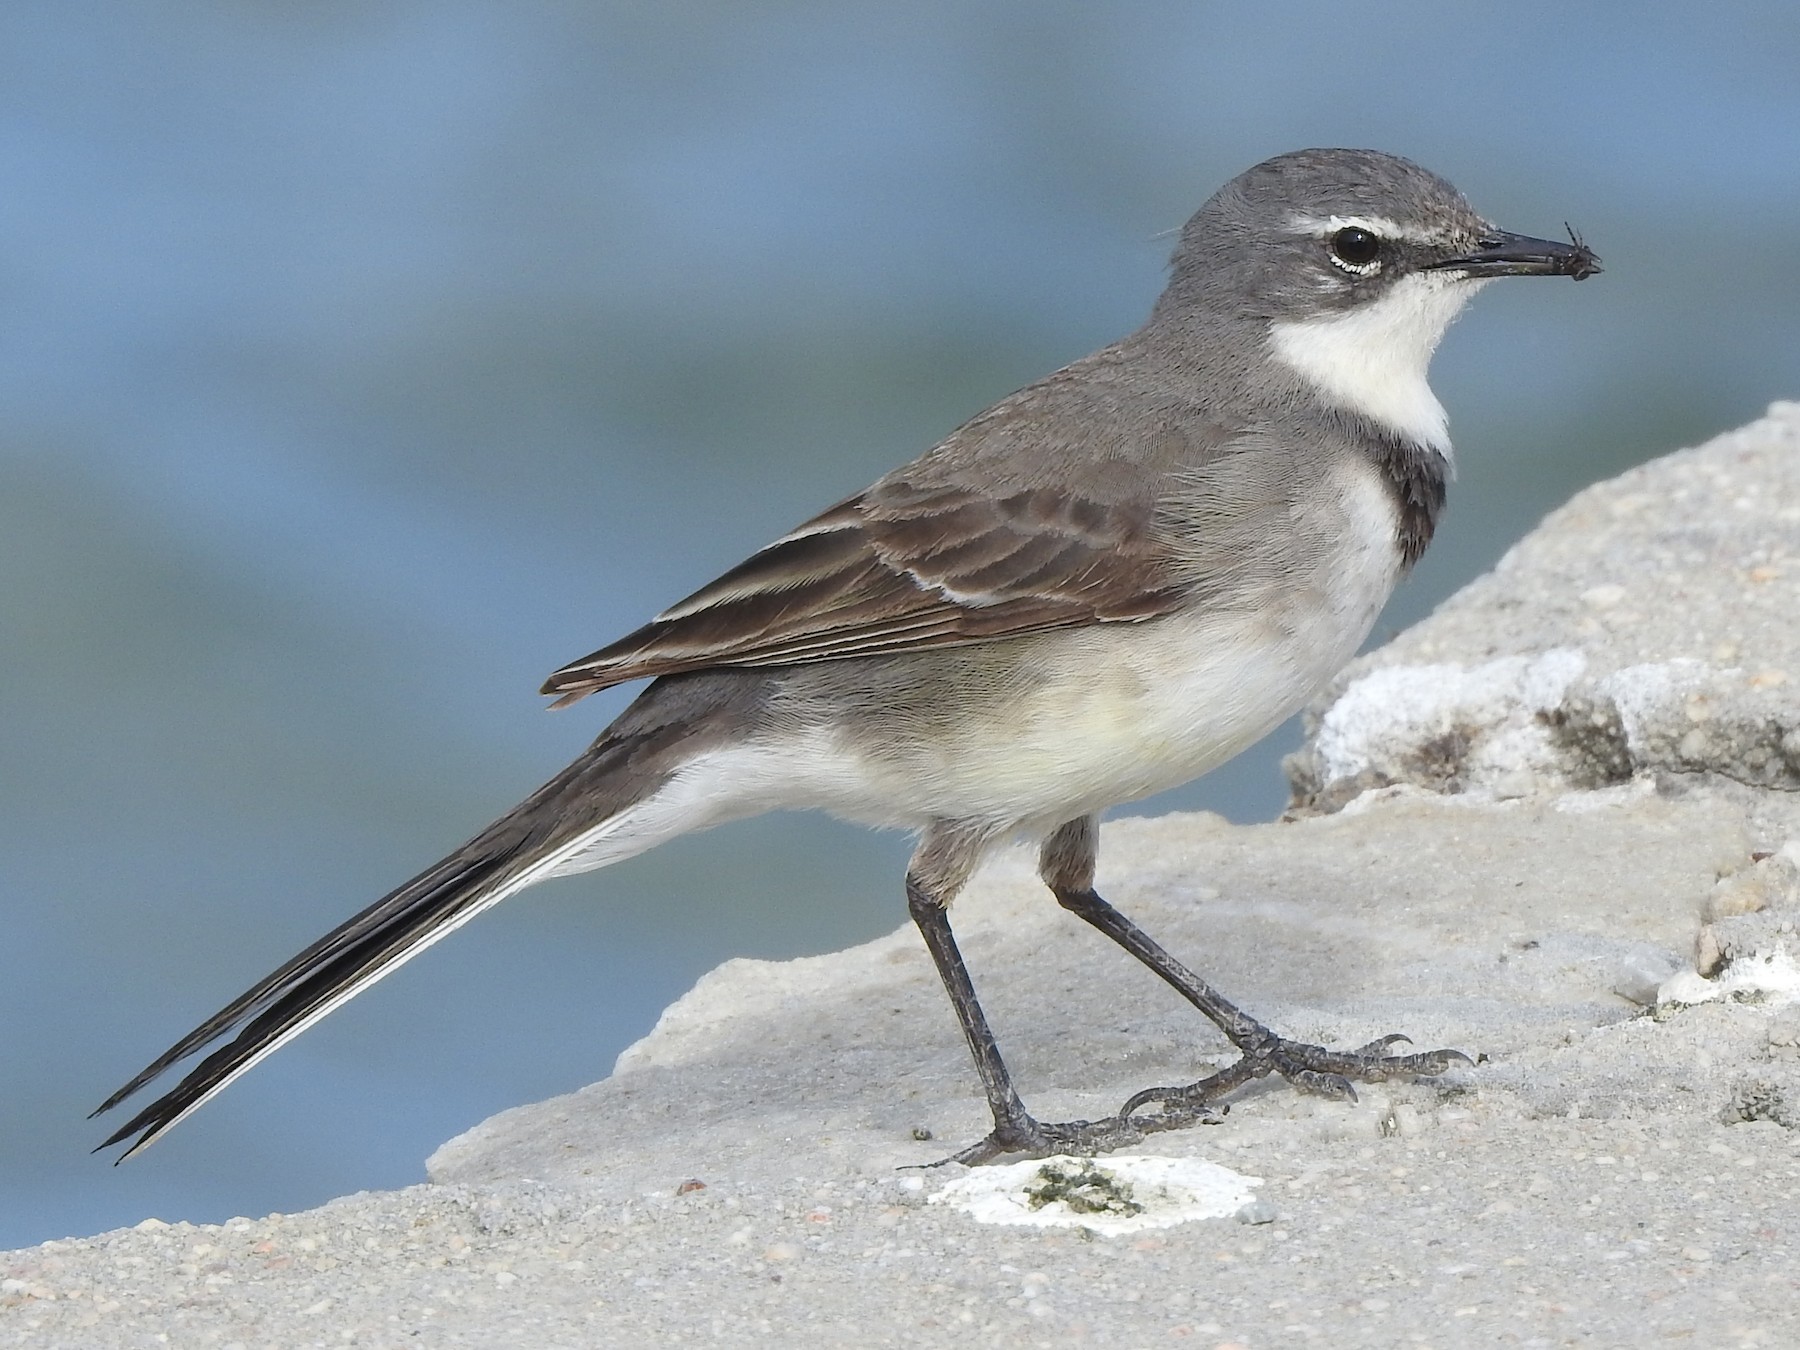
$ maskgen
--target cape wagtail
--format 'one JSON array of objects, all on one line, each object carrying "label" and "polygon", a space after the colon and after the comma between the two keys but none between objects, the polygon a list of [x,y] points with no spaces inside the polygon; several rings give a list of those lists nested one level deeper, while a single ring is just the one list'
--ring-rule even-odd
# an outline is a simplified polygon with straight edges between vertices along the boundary
[{"label": "cape wagtail", "polygon": [[[904,883],[909,907],[950,996],[992,1112],[993,1130],[955,1159],[1104,1150],[1209,1115],[1226,1091],[1272,1072],[1307,1090],[1351,1096],[1351,1082],[1442,1073],[1458,1052],[1390,1053],[1403,1036],[1344,1052],[1284,1039],[1223,998],[1093,890],[1099,812],[1195,778],[1246,749],[1315,695],[1361,645],[1392,589],[1430,542],[1452,470],[1445,412],[1427,383],[1428,361],[1451,319],[1481,285],[1498,276],[1589,276],[1601,269],[1587,246],[1513,235],[1488,224],[1449,182],[1401,158],[1363,150],[1313,149],[1274,157],[1227,183],[1183,228],[1167,286],[1142,329],[1000,400],[920,457],[778,539],[633,633],[555,672],[543,687],[559,707],[623,681],[652,681],[569,767],[474,838],[288,961],[180,1040],[102,1104],[108,1110],[196,1050],[236,1033],[105,1141],[142,1149],[279,1046],[485,909],[539,880],[606,866],[686,832],[778,808],[814,808],[919,835]],[[1242,1056],[1229,1067],[1187,1087],[1146,1089],[1101,1122],[1040,1123],[1016,1093],[953,937],[948,907],[987,851],[1017,836],[1041,843],[1039,874],[1059,903],[1123,946],[1213,1021]]]}]

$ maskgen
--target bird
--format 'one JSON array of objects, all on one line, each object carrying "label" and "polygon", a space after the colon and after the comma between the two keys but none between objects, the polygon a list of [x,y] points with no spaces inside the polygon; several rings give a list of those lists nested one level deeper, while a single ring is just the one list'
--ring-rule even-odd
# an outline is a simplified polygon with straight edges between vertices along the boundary
[{"label": "bird", "polygon": [[[1454,467],[1445,411],[1428,384],[1428,364],[1448,325],[1478,288],[1501,276],[1593,276],[1600,260],[1571,229],[1568,243],[1510,233],[1486,221],[1451,183],[1401,156],[1361,149],[1306,149],[1269,158],[1225,183],[1182,227],[1164,288],[1139,330],[999,400],[919,457],[793,529],[633,632],[553,672],[541,689],[560,708],[616,684],[651,681],[569,766],[473,838],[296,955],[177,1041],[95,1110],[108,1111],[201,1049],[217,1046],[97,1147],[139,1152],[276,1049],[486,909],[538,881],[607,866],[685,833],[778,808],[808,808],[916,834],[903,892],[969,1048],[993,1127],[946,1162],[1104,1151],[1217,1114],[1223,1096],[1270,1073],[1303,1090],[1349,1098],[1356,1083],[1441,1074],[1467,1057],[1451,1049],[1396,1054],[1402,1034],[1346,1051],[1286,1039],[1228,1000],[1094,890],[1100,812],[1197,778],[1248,748],[1318,694],[1365,640],[1390,593],[1431,542]],[[953,936],[950,905],[986,854],[1017,839],[1037,844],[1039,875],[1056,902],[1122,946],[1211,1021],[1239,1054],[1229,1067],[1188,1085],[1146,1088],[1101,1121],[1039,1121],[1016,1089]]]}]

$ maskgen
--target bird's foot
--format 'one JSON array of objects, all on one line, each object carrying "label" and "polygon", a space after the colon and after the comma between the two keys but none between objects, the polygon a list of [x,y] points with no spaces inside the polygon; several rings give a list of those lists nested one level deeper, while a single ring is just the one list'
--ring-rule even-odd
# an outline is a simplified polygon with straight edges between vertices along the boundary
[{"label": "bird's foot", "polygon": [[[1114,1119],[1130,1122],[1139,1108],[1154,1101],[1163,1104],[1160,1113],[1135,1119],[1141,1129],[1176,1128],[1209,1109],[1221,1097],[1252,1080],[1276,1073],[1299,1090],[1339,1100],[1356,1101],[1354,1082],[1368,1083],[1435,1076],[1444,1073],[1454,1064],[1472,1064],[1470,1057],[1460,1051],[1445,1049],[1397,1055],[1387,1053],[1395,1045],[1412,1043],[1406,1035],[1389,1035],[1354,1050],[1338,1051],[1269,1034],[1246,1047],[1238,1061],[1217,1073],[1186,1086],[1150,1088],[1132,1095]],[[1177,1121],[1165,1127],[1157,1123],[1172,1115]]]},{"label": "bird's foot", "polygon": [[1143,1122],[1133,1122],[1119,1115],[1097,1121],[1041,1122],[1022,1112],[1000,1123],[982,1140],[930,1166],[958,1163],[968,1166],[978,1166],[1012,1156],[1036,1158],[1058,1155],[1091,1156],[1140,1142],[1150,1130],[1171,1127],[1154,1125],[1147,1130]]}]

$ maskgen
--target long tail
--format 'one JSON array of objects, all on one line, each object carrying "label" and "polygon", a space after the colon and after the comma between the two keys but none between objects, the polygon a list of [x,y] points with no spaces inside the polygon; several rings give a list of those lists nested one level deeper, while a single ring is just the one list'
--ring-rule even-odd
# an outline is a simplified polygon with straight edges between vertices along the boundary
[{"label": "long tail", "polygon": [[471,841],[320,939],[195,1028],[103,1102],[92,1115],[108,1111],[189,1055],[236,1029],[236,1036],[192,1068],[175,1087],[151,1103],[99,1145],[99,1150],[131,1139],[119,1162],[146,1147],[256,1064],[351,998],[505,897],[550,875],[599,866],[629,856],[688,828],[711,822],[652,809],[669,779],[670,742],[686,738],[662,734],[607,736],[550,782]]}]

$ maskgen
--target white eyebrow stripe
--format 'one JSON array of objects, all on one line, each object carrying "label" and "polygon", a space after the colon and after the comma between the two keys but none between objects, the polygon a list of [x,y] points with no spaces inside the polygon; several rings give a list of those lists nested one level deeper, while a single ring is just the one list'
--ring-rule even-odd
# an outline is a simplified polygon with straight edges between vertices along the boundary
[{"label": "white eyebrow stripe", "polygon": [[1362,228],[1382,238],[1418,243],[1441,242],[1441,236],[1422,228],[1402,224],[1388,217],[1373,215],[1344,216],[1334,215],[1320,217],[1297,213],[1289,217],[1289,226],[1293,233],[1323,238],[1347,228]]}]

